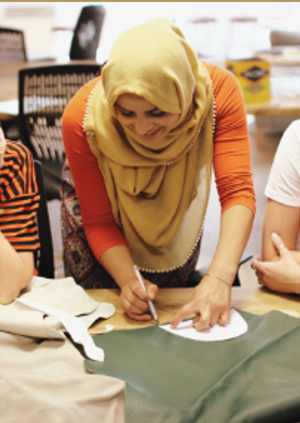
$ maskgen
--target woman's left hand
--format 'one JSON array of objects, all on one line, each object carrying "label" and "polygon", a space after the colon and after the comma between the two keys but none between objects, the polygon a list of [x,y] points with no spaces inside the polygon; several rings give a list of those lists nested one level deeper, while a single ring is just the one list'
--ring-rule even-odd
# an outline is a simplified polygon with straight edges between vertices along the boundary
[{"label": "woman's left hand", "polygon": [[196,288],[191,301],[181,308],[172,320],[171,325],[172,328],[176,328],[181,321],[191,315],[196,313],[193,324],[197,331],[203,331],[209,326],[213,326],[217,323],[220,325],[225,325],[229,323],[230,319],[231,287],[211,276],[206,275],[201,282]]}]

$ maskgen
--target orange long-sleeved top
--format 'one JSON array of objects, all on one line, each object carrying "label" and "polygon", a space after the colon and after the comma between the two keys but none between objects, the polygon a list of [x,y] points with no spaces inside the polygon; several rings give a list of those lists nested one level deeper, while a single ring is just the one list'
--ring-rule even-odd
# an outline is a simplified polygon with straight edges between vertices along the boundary
[{"label": "orange long-sleeved top", "polygon": [[[242,93],[238,81],[231,72],[217,66],[204,63],[209,73],[213,86],[213,90],[216,103],[216,126],[214,138],[214,152],[213,161],[216,183],[221,204],[222,213],[233,205],[245,205],[255,213],[255,196],[252,177],[250,147],[245,108]],[[126,241],[115,223],[103,178],[98,166],[97,159],[91,151],[83,131],[83,121],[88,99],[91,91],[101,77],[97,77],[88,83],[78,91],[68,104],[64,112],[62,130],[66,155],[73,178],[80,205],[84,230],[90,246],[96,258],[100,258],[106,250],[116,245],[127,245]]]}]

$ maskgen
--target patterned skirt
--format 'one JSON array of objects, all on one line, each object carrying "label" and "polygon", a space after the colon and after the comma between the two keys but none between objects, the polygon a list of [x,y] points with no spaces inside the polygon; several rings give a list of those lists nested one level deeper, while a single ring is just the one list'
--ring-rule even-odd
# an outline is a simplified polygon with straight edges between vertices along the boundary
[{"label": "patterned skirt", "polygon": [[[76,282],[85,289],[114,288],[118,288],[118,286],[108,273],[99,263],[96,259],[89,245],[83,229],[80,206],[78,200],[75,189],[69,166],[66,161],[62,171],[61,200],[61,222],[63,245],[63,259],[65,276],[72,276]],[[154,273],[146,272],[142,272],[144,278],[161,287],[189,287],[194,286],[199,282],[190,276],[194,274],[200,251],[201,238],[186,264],[175,270],[168,272],[160,272]]]}]

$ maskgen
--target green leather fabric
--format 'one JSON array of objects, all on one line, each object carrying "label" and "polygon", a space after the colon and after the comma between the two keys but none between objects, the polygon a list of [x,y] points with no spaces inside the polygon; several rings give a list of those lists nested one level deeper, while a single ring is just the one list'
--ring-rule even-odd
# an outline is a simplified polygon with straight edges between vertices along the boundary
[{"label": "green leather fabric", "polygon": [[237,338],[221,342],[202,342],[185,339],[167,332],[158,327],[153,327],[124,331],[116,331],[94,337],[96,344],[104,348],[106,360],[102,363],[86,360],[85,364],[87,371],[116,377],[126,381],[126,423],[276,423],[300,422],[300,320],[277,311],[273,311],[263,316],[257,316],[244,312],[240,312],[248,324],[248,332]]}]

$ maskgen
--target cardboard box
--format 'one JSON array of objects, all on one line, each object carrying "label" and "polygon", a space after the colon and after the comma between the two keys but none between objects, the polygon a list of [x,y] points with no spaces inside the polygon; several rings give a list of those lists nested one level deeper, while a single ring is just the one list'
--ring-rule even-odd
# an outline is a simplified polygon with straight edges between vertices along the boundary
[{"label": "cardboard box", "polygon": [[242,59],[238,60],[230,59],[226,59],[226,68],[232,72],[237,78],[240,84],[243,93],[245,104],[254,103],[267,102],[271,100],[270,87],[270,62],[257,58],[250,58],[248,59]]}]

